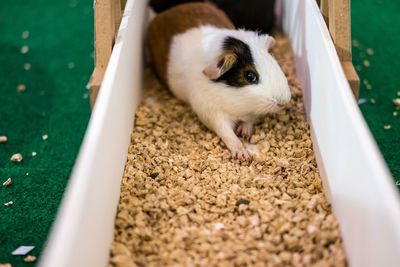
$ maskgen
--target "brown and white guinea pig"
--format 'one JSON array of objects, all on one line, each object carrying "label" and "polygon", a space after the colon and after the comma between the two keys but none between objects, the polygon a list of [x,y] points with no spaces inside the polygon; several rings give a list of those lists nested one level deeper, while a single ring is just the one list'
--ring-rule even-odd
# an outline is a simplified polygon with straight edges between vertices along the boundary
[{"label": "brown and white guinea pig", "polygon": [[273,57],[268,53],[268,49],[276,42],[271,36],[243,30],[235,30],[232,24],[224,13],[211,4],[205,3],[188,3],[174,7],[157,15],[150,24],[148,31],[147,39],[156,74],[169,88],[176,97],[190,104],[192,108],[202,122],[219,136],[230,150],[234,159],[250,161],[253,157],[244,147],[238,136],[247,138],[251,136],[254,122],[258,117],[271,112],[276,112],[289,102],[291,95],[286,77]]},{"label": "brown and white guinea pig", "polygon": [[[274,25],[275,15],[274,13],[275,9],[275,0],[203,0],[203,2],[211,2],[226,13],[233,23],[238,28],[244,28],[250,30],[260,31],[264,33],[270,33]],[[150,0],[150,6],[158,13],[170,8],[179,4],[191,2],[202,2],[202,0]]]}]

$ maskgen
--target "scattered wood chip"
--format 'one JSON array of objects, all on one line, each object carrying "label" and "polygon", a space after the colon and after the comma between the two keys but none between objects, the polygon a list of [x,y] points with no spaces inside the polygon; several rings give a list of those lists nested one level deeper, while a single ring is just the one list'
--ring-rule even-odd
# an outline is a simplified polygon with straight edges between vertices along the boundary
[{"label": "scattered wood chip", "polygon": [[377,101],[373,98],[371,98],[370,101],[371,104],[375,104],[376,102]]},{"label": "scattered wood chip", "polygon": [[393,116],[397,116],[397,112],[395,110],[393,113]]},{"label": "scattered wood chip", "polygon": [[29,255],[23,259],[25,260],[23,261],[28,262],[33,262],[37,259],[35,258],[37,257]]},{"label": "scattered wood chip", "polygon": [[353,41],[352,39],[352,45],[355,47],[359,47],[359,41],[354,39]]},{"label": "scattered wood chip", "polygon": [[363,64],[365,67],[370,67],[370,65],[371,65],[369,60],[365,60],[364,59]]},{"label": "scattered wood chip", "polygon": [[13,203],[13,201],[9,201],[9,202],[3,204],[6,206],[11,206]]},{"label": "scattered wood chip", "polygon": [[7,186],[11,184],[12,183],[12,179],[10,178],[8,178],[4,183],[3,181],[3,186]]},{"label": "scattered wood chip", "polygon": [[47,140],[48,139],[48,135],[46,134],[47,135],[43,135],[42,138],[43,140]]},{"label": "scattered wood chip", "polygon": [[396,107],[400,107],[400,98],[395,98],[397,99],[393,99],[393,103],[394,103]]},{"label": "scattered wood chip", "polygon": [[385,125],[384,128],[386,130],[390,130],[391,129],[391,125]]},{"label": "scattered wood chip", "polygon": [[22,155],[19,153],[15,153],[17,154],[12,155],[10,159],[11,161],[16,162],[21,162],[23,159]]},{"label": "scattered wood chip", "polygon": [[75,63],[73,62],[69,62],[68,64],[68,68],[71,69],[73,69],[75,67]]},{"label": "scattered wood chip", "polygon": [[24,54],[28,53],[29,49],[29,47],[25,45],[21,47],[21,53]]},{"label": "scattered wood chip", "polygon": [[7,136],[0,136],[0,143],[6,143],[7,141]]},{"label": "scattered wood chip", "polygon": [[26,30],[24,31],[23,31],[21,35],[22,39],[27,39],[28,38],[30,33],[28,33],[30,32]]},{"label": "scattered wood chip", "polygon": [[0,264],[0,267],[11,267],[13,266],[9,263],[4,263],[6,264]]},{"label": "scattered wood chip", "polygon": [[32,156],[36,156],[37,154],[37,152],[32,152]]},{"label": "scattered wood chip", "polygon": [[374,50],[371,48],[367,48],[367,54],[369,55],[373,55],[374,54]]},{"label": "scattered wood chip", "polygon": [[26,90],[26,86],[27,85],[21,84],[17,86],[17,91],[20,92],[24,92]]},{"label": "scattered wood chip", "polygon": [[397,96],[400,96],[400,91],[398,91],[397,94]]},{"label": "scattered wood chip", "polygon": [[25,71],[26,70],[30,70],[31,68],[31,64],[29,63],[25,63],[24,66]]}]

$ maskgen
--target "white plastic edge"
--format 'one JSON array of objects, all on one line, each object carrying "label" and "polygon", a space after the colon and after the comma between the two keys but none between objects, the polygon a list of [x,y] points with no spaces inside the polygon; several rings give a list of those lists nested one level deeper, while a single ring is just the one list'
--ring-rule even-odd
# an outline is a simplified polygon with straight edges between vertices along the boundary
[{"label": "white plastic edge", "polygon": [[318,164],[327,194],[331,200],[333,211],[339,223],[350,266],[400,266],[399,254],[400,250],[400,199],[392,177],[368,128],[358,107],[344,74],[329,33],[315,0],[283,0],[283,27],[291,40],[293,50],[296,63],[296,70],[303,88],[306,111],[312,128],[314,147]]},{"label": "white plastic edge", "polygon": [[143,37],[147,0],[128,0],[126,5],[117,40],[113,50],[97,100],[91,116],[87,130],[54,224],[39,263],[43,267],[70,267],[107,266],[109,255],[109,248],[113,238],[114,221],[119,198],[120,186],[130,140],[130,135],[133,129],[135,111],[140,99],[140,95],[142,84],[143,56]]}]

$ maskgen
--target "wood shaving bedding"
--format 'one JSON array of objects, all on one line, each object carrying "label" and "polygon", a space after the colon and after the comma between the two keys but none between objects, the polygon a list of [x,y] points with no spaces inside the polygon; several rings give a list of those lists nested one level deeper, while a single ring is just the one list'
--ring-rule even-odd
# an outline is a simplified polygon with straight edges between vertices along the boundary
[{"label": "wood shaving bedding", "polygon": [[161,87],[150,71],[146,70],[144,100],[137,109],[135,125],[121,186],[121,195],[115,222],[114,241],[111,247],[110,266],[268,266],[346,266],[347,262],[337,222],[324,194],[313,151],[309,127],[305,120],[301,87],[295,73],[292,53],[288,39],[278,35],[276,46],[271,50],[287,76],[292,92],[292,100],[286,109],[277,114],[269,115],[255,124],[255,132],[246,146],[255,155],[252,164],[234,162],[229,151],[218,136],[205,127],[187,105],[172,96],[167,89]]}]

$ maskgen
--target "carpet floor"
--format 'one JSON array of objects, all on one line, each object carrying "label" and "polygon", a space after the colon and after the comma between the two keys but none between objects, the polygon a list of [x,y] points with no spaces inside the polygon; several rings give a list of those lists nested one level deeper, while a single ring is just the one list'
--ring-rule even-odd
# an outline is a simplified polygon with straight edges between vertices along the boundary
[{"label": "carpet floor", "polygon": [[[10,176],[12,184],[0,187],[0,245],[0,263],[10,263],[14,266],[26,266],[23,256],[12,256],[10,252],[22,245],[32,245],[36,248],[28,254],[38,257],[42,249],[55,216],[83,137],[90,114],[89,93],[86,88],[93,66],[93,0],[76,0],[64,1],[42,0],[31,1],[19,0],[4,0],[0,5],[0,136],[7,136],[7,143],[0,143],[0,183],[4,183]],[[19,163],[10,161],[10,157],[16,153],[20,153],[24,159]],[[10,201],[14,202],[9,207],[2,204]]]},{"label": "carpet floor", "polygon": [[392,99],[400,98],[400,58],[398,50],[400,41],[399,28],[400,30],[400,1],[374,0],[359,0],[355,1],[351,1],[352,27],[353,62],[360,77],[360,99],[366,99],[365,104],[360,104],[360,108],[391,171],[399,189],[400,177],[400,110],[397,111]]}]

